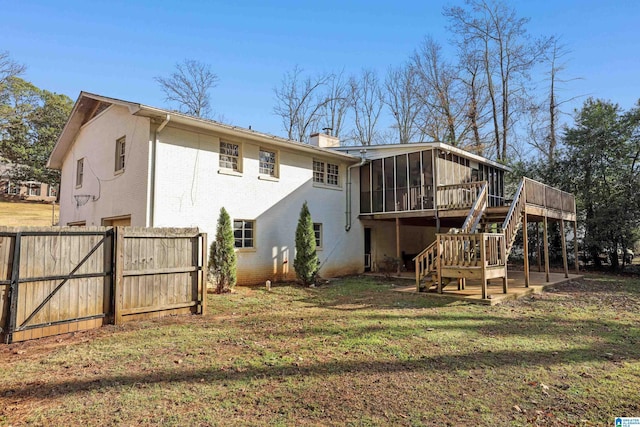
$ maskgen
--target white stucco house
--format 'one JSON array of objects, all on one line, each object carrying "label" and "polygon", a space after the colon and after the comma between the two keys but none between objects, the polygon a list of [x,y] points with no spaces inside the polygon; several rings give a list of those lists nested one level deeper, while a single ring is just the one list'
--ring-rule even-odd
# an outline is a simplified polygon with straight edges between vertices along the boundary
[{"label": "white stucco house", "polygon": [[[329,277],[379,269],[388,257],[402,259],[407,270],[417,266],[412,260],[418,253],[425,258],[424,277],[437,266],[434,260],[447,254],[432,255],[447,246],[433,247],[436,232],[461,227],[468,233],[476,232],[481,221],[485,227],[495,223],[493,230],[517,230],[523,215],[511,215],[519,200],[505,200],[504,174],[509,168],[477,155],[439,142],[365,147],[341,146],[339,139],[323,134],[312,135],[310,144],[303,144],[262,133],[123,100],[81,92],[49,159],[48,166],[60,170],[60,225],[82,226],[105,225],[125,225],[151,227],[198,227],[213,239],[220,207],[225,207],[233,219],[238,259],[238,284],[251,284],[294,279],[295,231],[301,206],[307,200],[314,223],[322,276]],[[575,220],[575,208],[558,193],[559,201],[554,206],[531,199],[532,215]],[[546,189],[529,179],[529,195]],[[509,245],[500,258],[505,277]],[[502,235],[502,241],[511,239],[511,235]]]}]

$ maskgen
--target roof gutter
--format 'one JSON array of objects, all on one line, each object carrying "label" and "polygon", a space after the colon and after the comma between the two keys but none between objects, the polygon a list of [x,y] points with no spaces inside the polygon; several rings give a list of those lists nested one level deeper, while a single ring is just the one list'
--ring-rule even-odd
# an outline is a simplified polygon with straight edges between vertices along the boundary
[{"label": "roof gutter", "polygon": [[345,231],[349,232],[352,226],[351,214],[352,194],[352,184],[351,173],[352,169],[356,167],[360,167],[369,162],[369,160],[364,157],[366,154],[366,149],[362,149],[360,153],[362,157],[360,163],[351,165],[347,168],[347,185],[346,192],[345,223]]}]

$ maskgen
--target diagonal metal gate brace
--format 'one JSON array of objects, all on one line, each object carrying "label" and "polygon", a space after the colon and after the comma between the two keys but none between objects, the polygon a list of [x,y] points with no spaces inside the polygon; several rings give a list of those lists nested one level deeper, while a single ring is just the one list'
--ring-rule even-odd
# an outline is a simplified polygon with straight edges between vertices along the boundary
[{"label": "diagonal metal gate brace", "polygon": [[67,281],[74,278],[74,273],[78,271],[82,266],[93,254],[104,242],[107,238],[107,233],[103,237],[91,250],[78,264],[63,280],[41,303],[25,320],[19,327],[12,330],[10,332],[18,331],[25,327],[38,313],[55,295],[64,285]]}]

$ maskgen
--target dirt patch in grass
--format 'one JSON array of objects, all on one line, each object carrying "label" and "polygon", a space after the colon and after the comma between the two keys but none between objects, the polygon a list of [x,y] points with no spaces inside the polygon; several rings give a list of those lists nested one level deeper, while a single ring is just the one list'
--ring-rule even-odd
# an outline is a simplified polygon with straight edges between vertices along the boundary
[{"label": "dirt patch in grass", "polygon": [[0,424],[23,425],[369,425],[612,425],[613,417],[640,415],[640,312],[640,279],[588,275],[584,280],[562,284],[541,295],[493,307],[477,306],[447,299],[392,293],[390,283],[362,277],[346,278],[312,290],[290,285],[273,286],[271,293],[262,288],[238,288],[235,294],[209,295],[209,315],[166,318],[0,347]]}]

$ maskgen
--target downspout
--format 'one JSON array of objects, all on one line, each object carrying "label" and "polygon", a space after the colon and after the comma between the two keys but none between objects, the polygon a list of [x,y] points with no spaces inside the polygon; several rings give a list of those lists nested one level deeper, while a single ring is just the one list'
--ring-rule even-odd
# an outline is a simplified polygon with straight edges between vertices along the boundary
[{"label": "downspout", "polygon": [[352,226],[351,221],[351,205],[352,199],[351,195],[352,191],[352,187],[351,170],[356,167],[360,167],[369,162],[364,156],[366,154],[366,150],[361,150],[361,160],[359,164],[352,165],[348,167],[347,172],[347,177],[346,200],[346,207],[345,212],[346,218],[345,231],[349,232]]},{"label": "downspout", "polygon": [[148,227],[155,227],[155,218],[154,220],[155,212],[156,187],[155,183],[156,179],[157,144],[159,134],[169,122],[171,118],[168,113],[165,118],[155,131],[151,148],[152,152],[150,158],[151,158],[150,173],[150,191],[149,216]]}]

